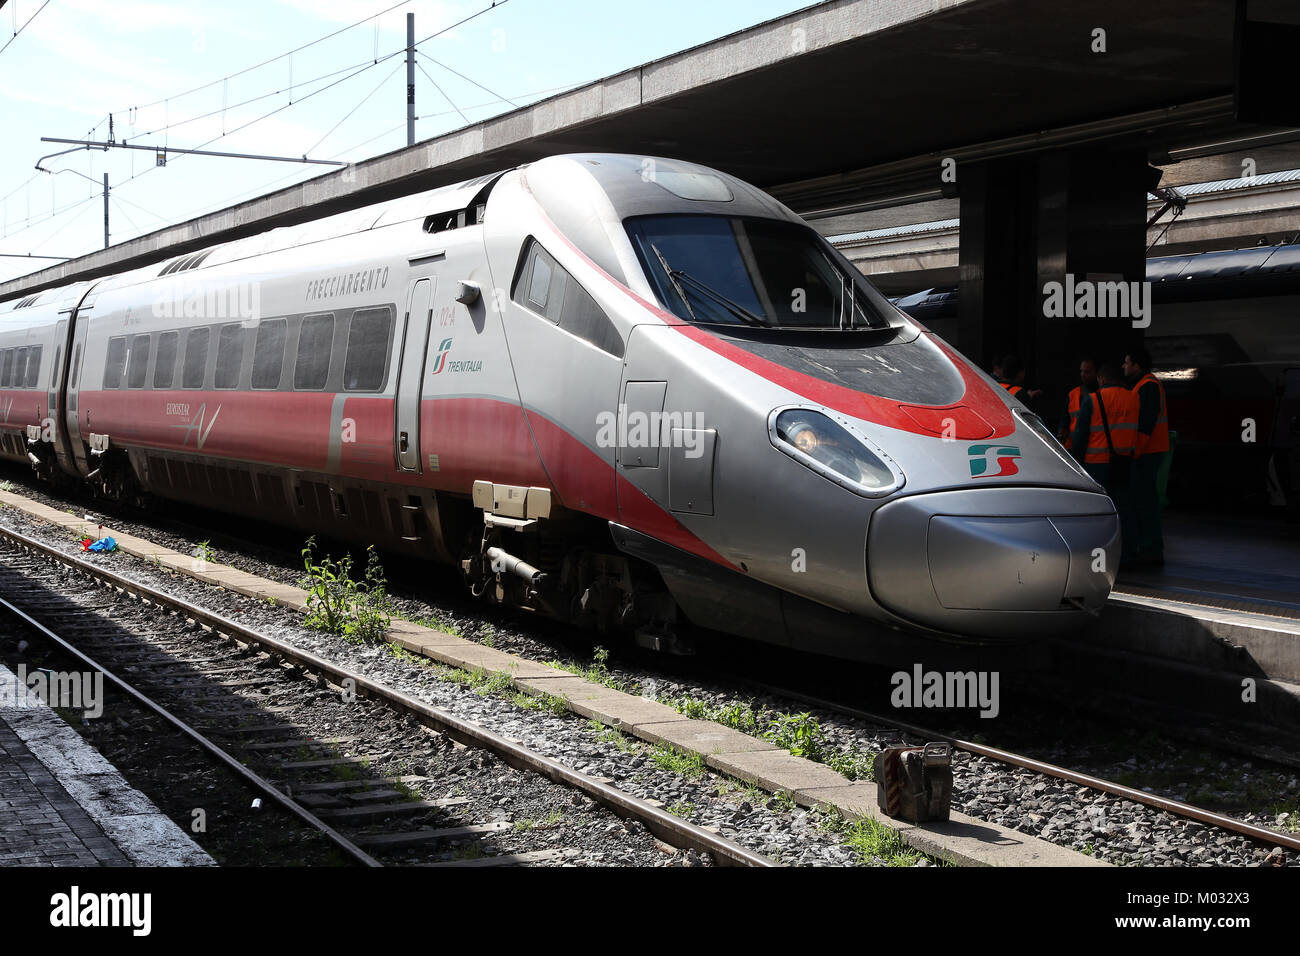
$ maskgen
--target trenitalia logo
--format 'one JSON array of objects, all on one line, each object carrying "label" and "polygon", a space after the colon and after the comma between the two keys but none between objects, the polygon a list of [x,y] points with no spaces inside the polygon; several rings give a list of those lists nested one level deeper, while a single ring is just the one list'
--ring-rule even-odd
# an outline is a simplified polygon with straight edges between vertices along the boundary
[{"label": "trenitalia logo", "polygon": [[185,435],[181,445],[187,445],[191,434],[196,435],[196,447],[202,450],[216,422],[222,408],[220,405],[210,420],[206,420],[206,403],[204,403],[197,412],[187,423],[171,425],[171,427],[185,430]]},{"label": "trenitalia logo", "polygon": [[[1015,460],[1021,456],[1020,447],[996,444],[975,444],[968,447],[970,474],[972,478],[989,477],[1004,477],[1017,474],[1019,470]],[[996,473],[990,472],[990,456],[994,457],[999,469]]]},{"label": "trenitalia logo", "polygon": [[452,338],[449,337],[441,341],[435,360],[434,366],[431,374],[439,374],[445,369],[448,355],[452,345]]}]

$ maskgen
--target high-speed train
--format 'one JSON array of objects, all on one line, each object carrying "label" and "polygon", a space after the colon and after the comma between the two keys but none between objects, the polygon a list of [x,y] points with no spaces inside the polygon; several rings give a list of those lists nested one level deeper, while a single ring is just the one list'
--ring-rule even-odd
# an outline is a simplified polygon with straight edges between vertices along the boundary
[{"label": "high-speed train", "polygon": [[683,623],[847,657],[870,657],[872,641],[893,632],[972,641],[1023,641],[1073,628],[1106,600],[1115,579],[1119,530],[1114,506],[1034,415],[944,342],[889,303],[838,252],[782,204],[733,176],[681,161],[623,155],[556,155],[519,168],[219,245],[114,276],[57,288],[7,304],[0,314],[0,454],[50,477],[86,481],[114,499],[153,495],[458,565],[476,595],[570,620],[630,632],[650,646],[669,647]]}]

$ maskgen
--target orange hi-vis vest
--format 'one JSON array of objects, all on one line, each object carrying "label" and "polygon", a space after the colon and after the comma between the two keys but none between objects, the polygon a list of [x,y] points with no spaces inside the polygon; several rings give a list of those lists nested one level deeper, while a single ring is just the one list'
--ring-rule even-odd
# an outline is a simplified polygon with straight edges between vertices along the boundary
[{"label": "orange hi-vis vest", "polygon": [[1139,391],[1150,383],[1154,383],[1159,393],[1159,410],[1155,425],[1149,438],[1139,434],[1136,450],[1136,455],[1152,454],[1169,451],[1170,448],[1166,397],[1163,385],[1155,376],[1147,371],[1132,389],[1136,404],[1140,407]]},{"label": "orange hi-vis vest", "polygon": [[1005,389],[1007,390],[1014,396],[1023,390],[1023,386],[1017,384],[1006,382],[1000,382],[999,384]]},{"label": "orange hi-vis vest", "polygon": [[1104,403],[1110,435],[1110,443],[1119,455],[1134,455],[1137,443],[1138,407],[1137,395],[1124,386],[1107,386],[1091,393],[1091,418],[1085,458],[1086,463],[1102,464],[1109,463],[1111,458],[1100,406]]},{"label": "orange hi-vis vest", "polygon": [[1072,432],[1076,426],[1081,402],[1082,386],[1076,386],[1068,393],[1068,399],[1067,408],[1069,424],[1069,431]]}]

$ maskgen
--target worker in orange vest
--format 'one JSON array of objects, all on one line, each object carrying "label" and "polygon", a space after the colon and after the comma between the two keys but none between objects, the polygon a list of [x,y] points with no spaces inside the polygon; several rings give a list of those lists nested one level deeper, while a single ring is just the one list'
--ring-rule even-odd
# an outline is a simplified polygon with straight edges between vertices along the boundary
[{"label": "worker in orange vest", "polygon": [[1066,413],[1062,419],[1058,431],[1058,438],[1062,444],[1067,444],[1074,430],[1083,394],[1095,392],[1098,388],[1097,363],[1093,358],[1086,357],[1080,360],[1079,375],[1080,384],[1072,388],[1068,394]]},{"label": "worker in orange vest", "polygon": [[1042,395],[1042,389],[1027,389],[1024,384],[1026,372],[1022,361],[1017,355],[1009,354],[994,366],[994,375],[1001,386],[1027,405]]},{"label": "worker in orange vest", "polygon": [[1134,478],[1132,488],[1137,524],[1137,552],[1133,562],[1140,566],[1159,567],[1164,565],[1164,552],[1158,476],[1161,467],[1170,450],[1166,395],[1162,384],[1151,372],[1151,358],[1146,349],[1139,347],[1129,351],[1124,364],[1124,373],[1138,399],[1139,410]]},{"label": "worker in orange vest", "polygon": [[1138,531],[1136,521],[1136,510],[1132,493],[1132,476],[1138,432],[1139,407],[1136,395],[1126,387],[1120,371],[1113,363],[1106,363],[1098,372],[1098,389],[1083,394],[1070,443],[1071,452],[1093,478],[1104,487],[1114,502],[1120,518],[1122,539],[1121,566],[1130,562],[1137,554]]}]

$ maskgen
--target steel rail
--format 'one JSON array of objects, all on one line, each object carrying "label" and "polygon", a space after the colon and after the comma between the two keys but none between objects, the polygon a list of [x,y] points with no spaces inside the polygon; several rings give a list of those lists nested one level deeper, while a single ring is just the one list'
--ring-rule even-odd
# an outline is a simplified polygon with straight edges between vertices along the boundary
[{"label": "steel rail", "polygon": [[1129,800],[1199,822],[1229,830],[1256,840],[1300,852],[1300,837],[1274,831],[1179,801],[1138,790],[1110,781],[1012,752],[935,732],[923,727],[800,692],[743,678],[735,678],[757,689],[831,711],[896,728],[900,731],[933,740],[945,741],[960,749],[1024,769],[1040,773]]},{"label": "steel rail", "polygon": [[255,789],[273,800],[290,813],[321,833],[357,862],[369,867],[381,867],[381,863],[261,776],[242,764],[237,759],[186,722],[84,653],[23,610],[4,598],[0,598],[0,606],[55,645],[78,660],[89,669],[103,674],[104,678],[140,705],[152,711],[195,742],[212,757]]},{"label": "steel rail", "polygon": [[14,530],[0,527],[0,536],[134,595],[177,611],[200,624],[329,678],[335,685],[374,697],[463,743],[491,751],[513,767],[534,771],[552,780],[581,791],[617,815],[637,819],[656,836],[677,847],[707,853],[720,865],[767,867],[779,864],[715,833],[674,816],[599,779],[573,769],[511,740],[279,639],[264,635],[214,612],[74,556]]}]

